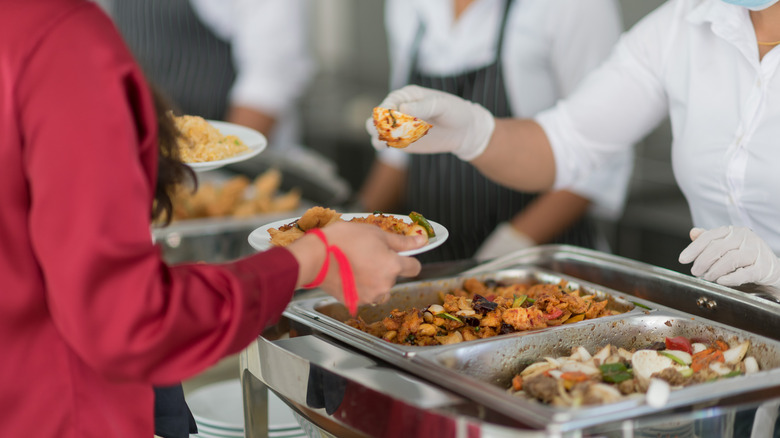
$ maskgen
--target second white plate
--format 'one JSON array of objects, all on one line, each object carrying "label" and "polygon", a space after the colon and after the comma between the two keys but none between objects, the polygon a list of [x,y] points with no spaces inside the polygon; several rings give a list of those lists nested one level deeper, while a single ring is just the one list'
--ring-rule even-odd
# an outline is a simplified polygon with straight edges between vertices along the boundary
[{"label": "second white plate", "polygon": [[219,168],[229,164],[240,162],[256,156],[267,147],[267,139],[263,134],[253,129],[240,125],[222,121],[208,120],[211,125],[218,129],[223,136],[234,135],[238,137],[249,149],[249,151],[224,159],[214,161],[191,163],[186,164],[197,172],[202,172]]}]

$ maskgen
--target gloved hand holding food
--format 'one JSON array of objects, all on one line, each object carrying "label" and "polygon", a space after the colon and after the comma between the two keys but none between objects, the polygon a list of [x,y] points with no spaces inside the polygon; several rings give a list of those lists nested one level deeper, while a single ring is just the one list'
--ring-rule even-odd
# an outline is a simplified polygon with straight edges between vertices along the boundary
[{"label": "gloved hand holding food", "polygon": [[[488,145],[495,127],[495,120],[491,113],[482,106],[445,92],[416,86],[406,86],[389,94],[378,107],[382,109],[394,110],[422,121],[432,126],[425,136],[417,136],[417,140],[409,144],[404,150],[410,153],[424,154],[441,153],[452,153],[465,161],[469,161],[480,155]],[[381,140],[373,117],[367,120],[366,127],[372,138],[372,144],[378,151],[387,148],[389,143]]]},{"label": "gloved hand holding food", "polygon": [[780,291],[780,261],[769,246],[751,230],[745,227],[726,226],[709,230],[704,230],[697,228],[692,229],[690,234],[693,241],[679,256],[679,262],[685,264],[693,262],[691,273],[695,276],[727,286],[736,286],[748,283],[753,283],[772,287]]}]

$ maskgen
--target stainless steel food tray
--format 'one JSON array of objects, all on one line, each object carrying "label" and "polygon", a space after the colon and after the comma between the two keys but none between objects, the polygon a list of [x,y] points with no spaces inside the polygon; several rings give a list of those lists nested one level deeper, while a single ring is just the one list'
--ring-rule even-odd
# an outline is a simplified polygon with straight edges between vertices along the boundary
[{"label": "stainless steel food tray", "polygon": [[[562,280],[568,281],[571,288],[578,288],[611,299],[610,307],[623,306],[625,313],[535,331],[519,332],[447,346],[408,346],[393,344],[349,326],[343,322],[350,317],[343,305],[333,298],[317,298],[290,303],[284,314],[289,319],[395,365],[404,370],[466,397],[531,427],[558,433],[592,427],[600,424],[661,413],[680,407],[715,403],[719,400],[780,385],[780,342],[589,282],[534,266],[523,266],[443,279],[404,284],[394,287],[386,304],[359,307],[358,314],[368,323],[379,320],[392,310],[426,306],[440,301],[439,290],[460,286],[465,278],[491,279],[504,282],[529,282],[557,283]],[[711,339],[720,337],[732,341],[751,340],[751,354],[758,360],[762,372],[718,382],[714,385],[698,385],[675,391],[663,408],[650,407],[641,399],[632,399],[607,405],[583,408],[556,408],[510,395],[506,391],[512,376],[524,366],[548,356],[568,355],[573,346],[581,345],[593,352],[608,343],[625,348],[648,346],[671,335]]]},{"label": "stainless steel food tray", "polygon": [[[555,329],[521,336],[493,338],[486,342],[456,344],[418,353],[413,359],[415,371],[421,376],[496,410],[533,426],[564,431],[583,428],[606,422],[639,417],[689,405],[712,406],[721,399],[752,391],[780,385],[780,342],[755,335],[714,322],[688,316],[680,312],[660,310],[647,315],[628,315],[624,318],[610,321],[598,319],[592,320],[581,326],[560,326]],[[515,396],[507,392],[513,376],[528,365],[548,357],[569,356],[573,347],[582,346],[593,353],[608,344],[629,349],[647,348],[655,342],[662,341],[665,337],[682,336],[712,341],[721,338],[732,344],[749,339],[751,346],[748,354],[756,358],[762,371],[758,373],[698,384],[672,391],[668,402],[661,408],[650,407],[642,397],[633,397],[614,403],[576,408],[555,407]]]},{"label": "stainless steel food tray", "polygon": [[[424,308],[433,303],[442,303],[438,292],[461,287],[464,280],[472,277],[483,281],[493,280],[505,283],[539,283],[556,284],[565,280],[570,290],[579,289],[597,296],[599,300],[605,299],[610,300],[607,308],[625,312],[620,315],[602,317],[597,319],[613,320],[630,315],[644,314],[651,311],[656,305],[648,301],[633,297],[629,300],[624,298],[625,294],[587,282],[534,267],[523,267],[464,277],[454,277],[430,281],[422,281],[398,285],[391,290],[388,300],[382,304],[361,306],[358,310],[358,316],[368,323],[379,321],[388,315],[394,309]],[[292,320],[317,329],[322,332],[389,361],[410,357],[420,351],[440,346],[409,346],[390,343],[345,324],[345,321],[351,318],[346,308],[338,301],[330,296],[292,302],[287,308],[284,315]],[[531,331],[513,333],[499,336],[517,336]],[[576,326],[588,321],[580,321],[569,326]],[[554,326],[537,331],[555,330]],[[481,342],[485,340],[477,340],[472,342]]]}]

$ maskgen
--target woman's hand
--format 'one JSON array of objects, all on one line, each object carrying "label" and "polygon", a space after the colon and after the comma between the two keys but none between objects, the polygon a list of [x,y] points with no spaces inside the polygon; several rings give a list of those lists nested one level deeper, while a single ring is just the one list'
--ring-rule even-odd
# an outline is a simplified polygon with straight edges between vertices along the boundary
[{"label": "woman's hand", "polygon": [[[452,153],[465,161],[469,161],[480,155],[486,148],[492,136],[495,125],[495,120],[491,113],[482,106],[445,92],[411,85],[390,93],[379,106],[396,110],[423,120],[433,125],[426,135],[403,150],[410,153],[424,154],[441,153]],[[372,140],[372,145],[379,150],[387,148],[387,144],[379,139],[371,117],[365,123]]]},{"label": "woman's hand", "polygon": [[754,283],[780,289],[780,261],[769,246],[749,228],[728,226],[709,230],[695,228],[691,230],[690,235],[693,241],[679,256],[679,262],[685,264],[693,262],[691,273],[695,276],[727,286],[736,286],[748,283]]},{"label": "woman's hand", "polygon": [[[383,296],[395,285],[397,277],[411,277],[420,273],[421,265],[417,259],[398,255],[399,252],[415,249],[425,245],[427,240],[422,236],[402,236],[384,231],[374,225],[340,222],[321,228],[330,245],[335,245],[343,252],[350,264],[358,294],[358,305],[382,301]],[[324,262],[325,246],[320,239],[308,234],[287,247],[300,262],[298,286],[311,282],[319,272]],[[329,267],[324,281],[320,286],[324,291],[340,300],[344,300],[338,261],[330,254]]]}]

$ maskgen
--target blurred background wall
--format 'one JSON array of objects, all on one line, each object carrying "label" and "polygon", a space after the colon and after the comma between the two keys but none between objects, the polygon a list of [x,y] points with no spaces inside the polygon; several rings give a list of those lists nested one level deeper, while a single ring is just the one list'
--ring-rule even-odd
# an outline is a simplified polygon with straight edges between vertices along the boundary
[{"label": "blurred background wall", "polygon": [[[311,37],[321,69],[303,103],[305,144],[318,150],[336,162],[342,174],[356,190],[366,173],[373,157],[373,152],[364,129],[364,123],[372,107],[379,103],[388,91],[388,62],[382,15],[385,2],[378,0],[315,0]],[[677,263],[677,256],[689,241],[687,236],[691,221],[686,202],[677,188],[669,163],[671,135],[666,121],[636,146],[637,154],[630,195],[623,218],[617,222],[601,224],[607,233],[614,253],[686,273],[688,268]],[[660,5],[664,0],[620,0],[626,29]]]}]

